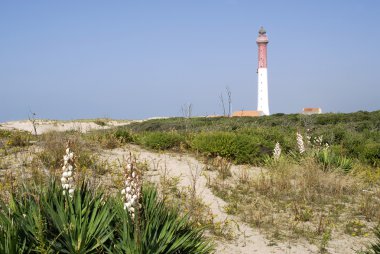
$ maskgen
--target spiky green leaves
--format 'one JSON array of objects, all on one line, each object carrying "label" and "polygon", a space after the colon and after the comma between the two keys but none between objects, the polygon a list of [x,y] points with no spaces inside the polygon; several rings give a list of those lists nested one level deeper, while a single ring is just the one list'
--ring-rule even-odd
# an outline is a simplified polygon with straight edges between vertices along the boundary
[{"label": "spiky green leaves", "polygon": [[133,224],[130,214],[123,209],[123,203],[120,197],[106,197],[100,192],[93,191],[85,183],[77,187],[72,196],[62,194],[62,186],[53,182],[45,188],[36,186],[19,190],[12,195],[9,203],[0,203],[0,253],[73,253],[77,254],[98,253],[121,253],[140,254],[153,253],[157,254],[176,253],[211,253],[212,247],[209,242],[203,238],[203,231],[192,227],[188,222],[187,217],[181,217],[177,211],[168,208],[158,197],[154,188],[148,186],[143,189],[141,213],[136,214]]}]

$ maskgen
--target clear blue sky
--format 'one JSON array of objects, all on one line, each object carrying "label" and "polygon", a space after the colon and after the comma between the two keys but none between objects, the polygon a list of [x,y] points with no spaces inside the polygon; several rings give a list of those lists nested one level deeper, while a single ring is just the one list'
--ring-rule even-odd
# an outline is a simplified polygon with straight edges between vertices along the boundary
[{"label": "clear blue sky", "polygon": [[226,0],[98,1],[31,1],[1,0],[0,5],[0,122],[27,118],[29,110],[36,112],[38,117],[54,119],[69,119],[103,117],[135,119],[157,116],[168,116],[181,115],[181,105],[192,102],[195,115],[222,114],[219,95],[228,86],[232,92],[233,110],[257,108],[257,46],[255,42],[260,25],[266,28],[269,39],[268,52],[269,97],[271,113],[281,112],[292,113],[298,112],[304,107],[321,107],[326,112],[349,112],[361,110],[371,111],[380,109],[380,0],[291,0],[283,1]]}]

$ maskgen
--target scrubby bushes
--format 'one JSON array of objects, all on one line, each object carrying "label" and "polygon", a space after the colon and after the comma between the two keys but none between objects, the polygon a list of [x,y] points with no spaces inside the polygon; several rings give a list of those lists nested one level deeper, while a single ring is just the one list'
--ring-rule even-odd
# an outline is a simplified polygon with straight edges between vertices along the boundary
[{"label": "scrubby bushes", "polygon": [[133,254],[146,253],[211,253],[212,247],[209,242],[203,238],[203,231],[190,225],[186,217],[181,217],[177,211],[169,208],[158,198],[155,189],[149,185],[143,189],[143,195],[141,211],[135,220],[131,219],[128,212],[123,209],[123,204],[120,197],[107,197],[100,191],[91,190],[85,183],[76,189],[73,196],[62,195],[62,188],[53,181],[46,187],[35,186],[30,188],[24,188],[13,193],[9,203],[0,203],[0,253],[129,253]]},{"label": "scrubby bushes", "polygon": [[33,137],[29,132],[23,131],[14,131],[4,130],[0,130],[0,143],[8,147],[24,147],[30,145],[30,141],[34,140],[33,139]]},{"label": "scrubby bushes", "polygon": [[119,128],[114,132],[114,136],[121,142],[124,143],[133,142],[134,140],[133,136],[130,132],[125,129]]},{"label": "scrubby bushes", "polygon": [[181,143],[185,143],[185,137],[175,132],[148,132],[141,135],[138,137],[137,142],[149,148],[159,150],[163,150],[170,149],[175,147],[179,147]]},{"label": "scrubby bushes", "polygon": [[335,154],[350,160],[356,160],[365,165],[379,168],[380,162],[380,111],[372,112],[359,112],[347,114],[337,114],[305,115],[293,114],[289,115],[279,114],[270,116],[254,118],[250,117],[232,118],[221,117],[217,118],[192,118],[188,119],[180,118],[158,119],[146,121],[139,123],[133,123],[121,129],[128,133],[133,132],[136,137],[133,141],[147,147],[160,150],[177,148],[181,143],[194,150],[210,156],[222,156],[233,160],[238,163],[256,163],[263,161],[269,150],[273,149],[276,142],[280,143],[284,153],[288,153],[296,148],[295,134],[298,130],[302,134],[309,133],[312,138],[323,136],[323,142],[328,143]]},{"label": "scrubby bushes", "polygon": [[232,160],[238,163],[251,163],[258,162],[264,153],[272,151],[266,147],[260,145],[256,137],[245,134],[238,134],[226,132],[214,132],[212,133],[204,133],[196,134],[191,143],[191,147],[195,150],[200,152],[206,155],[214,157],[219,156],[227,158]]},{"label": "scrubby bushes", "polygon": [[363,150],[359,157],[361,160],[367,162],[367,163],[376,167],[380,167],[380,143],[369,143],[364,145]]}]

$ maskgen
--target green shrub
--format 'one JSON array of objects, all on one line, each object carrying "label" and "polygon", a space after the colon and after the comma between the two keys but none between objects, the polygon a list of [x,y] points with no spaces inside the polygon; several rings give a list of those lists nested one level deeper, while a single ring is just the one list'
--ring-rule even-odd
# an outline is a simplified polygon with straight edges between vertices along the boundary
[{"label": "green shrub", "polygon": [[359,158],[363,159],[362,160],[375,167],[379,167],[380,165],[380,143],[366,143],[368,144],[364,144],[364,146]]},{"label": "green shrub", "polygon": [[150,132],[148,133],[144,133],[144,134],[140,136],[139,142],[143,145],[149,148],[157,150],[165,150],[175,148],[179,148],[180,144],[185,142],[185,137],[175,132]]},{"label": "green shrub", "polygon": [[6,130],[0,129],[0,139],[7,138],[11,135],[12,132],[8,130]]},{"label": "green shrub", "polygon": [[32,136],[29,132],[21,131],[11,131],[7,136],[7,140],[6,145],[10,147],[24,147],[30,145],[30,141],[32,140]]},{"label": "green shrub", "polygon": [[114,132],[114,136],[122,143],[127,143],[135,141],[131,133],[125,129],[119,128]]},{"label": "green shrub", "polygon": [[98,125],[103,127],[107,125],[107,124],[104,120],[98,119],[93,122]]},{"label": "green shrub", "polygon": [[116,135],[114,135],[114,133],[109,130],[97,130],[99,131],[95,131],[88,134],[86,136],[87,139],[94,142],[102,148],[105,149],[113,149],[119,147],[121,144],[121,140],[116,137]]},{"label": "green shrub", "polygon": [[227,132],[211,132],[209,133],[204,133],[196,134],[191,143],[191,147],[195,150],[200,152],[208,156],[214,157],[219,156],[230,159],[237,163],[256,163],[261,162],[263,157],[262,155],[266,153],[270,153],[270,149],[260,144],[259,140],[251,135],[243,134],[238,134]]}]

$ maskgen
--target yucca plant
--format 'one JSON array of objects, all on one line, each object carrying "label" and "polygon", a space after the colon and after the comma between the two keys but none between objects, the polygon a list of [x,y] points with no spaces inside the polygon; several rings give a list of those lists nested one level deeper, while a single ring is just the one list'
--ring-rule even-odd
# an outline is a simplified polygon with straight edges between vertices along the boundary
[{"label": "yucca plant", "polygon": [[181,217],[177,211],[169,208],[157,198],[157,192],[152,186],[148,186],[141,197],[142,182],[131,155],[131,160],[126,169],[126,175],[125,185],[122,191],[123,199],[119,197],[105,197],[101,191],[92,191],[84,181],[80,186],[76,183],[74,189],[74,182],[75,156],[68,146],[64,158],[63,171],[60,185],[54,180],[46,186],[40,184],[24,185],[20,190],[16,190],[11,195],[8,204],[0,203],[0,253],[56,253],[79,254],[104,253],[159,254],[171,254],[188,253],[201,254],[210,252],[211,246],[208,241],[204,240],[202,229],[195,229],[190,225],[186,216]]},{"label": "yucca plant", "polygon": [[[74,192],[72,197],[67,194],[63,196],[61,186],[53,182],[46,188],[40,188],[36,187],[32,188],[23,187],[21,194],[12,194],[9,205],[1,204],[0,217],[0,221],[1,227],[11,227],[13,231],[17,232],[18,246],[25,248],[22,252],[53,253],[102,253],[104,249],[104,244],[113,234],[110,224],[113,218],[113,214],[109,201],[103,198],[103,193],[95,193],[90,190],[86,184],[82,184],[78,191]],[[9,237],[13,235],[0,234],[0,242],[6,241],[6,237]],[[7,246],[8,250],[0,253],[13,253],[10,248],[17,245]],[[9,221],[13,221],[13,225],[9,226]]]},{"label": "yucca plant", "polygon": [[336,155],[331,151],[327,149],[323,149],[314,155],[319,163],[323,168],[323,170],[327,171],[335,169],[341,169],[343,172],[348,173],[352,168],[353,164],[352,160],[344,156],[338,156]]},{"label": "yucca plant", "polygon": [[0,253],[11,253],[18,254],[27,253],[26,248],[26,243],[25,239],[20,239],[19,234],[21,231],[14,222],[14,221],[7,217],[2,214],[0,214],[1,227],[0,228]]},{"label": "yucca plant", "polygon": [[121,205],[116,206],[117,216],[116,220],[122,222],[116,229],[114,247],[108,251],[110,253],[152,254],[181,254],[179,253],[196,254],[211,253],[213,247],[211,243],[203,238],[203,230],[199,228],[197,229],[190,224],[187,216],[180,216],[179,211],[173,208],[169,208],[158,198],[156,190],[151,186],[144,186],[142,198],[142,208],[140,213],[134,219],[140,221],[140,224],[130,223],[131,219],[130,215],[126,213]]},{"label": "yucca plant", "polygon": [[105,197],[101,191],[94,192],[84,183],[76,188],[71,197],[68,193],[63,194],[63,189],[58,182],[52,181],[47,187],[39,186],[23,187],[11,195],[9,203],[0,203],[0,253],[111,253],[150,254],[171,253],[175,254],[184,253],[210,253],[213,249],[209,241],[203,238],[203,230],[192,226],[188,221],[187,216],[181,216],[177,210],[168,208],[158,197],[155,189],[151,186],[143,187],[142,204],[133,221],[130,214],[124,208],[121,198]]},{"label": "yucca plant", "polygon": [[113,231],[110,225],[114,215],[109,200],[104,198],[101,192],[95,193],[90,190],[86,184],[84,184],[71,196],[66,194],[62,200],[62,191],[57,191],[49,197],[48,201],[43,203],[49,225],[56,233],[51,235],[49,240],[52,241],[52,249],[61,253],[74,253],[78,254],[97,253],[103,253],[105,248],[104,243],[112,236]]},{"label": "yucca plant", "polygon": [[[27,253],[33,251],[47,253],[49,253],[49,247],[45,238],[46,224],[41,214],[40,197],[36,194],[37,192],[34,185],[33,189],[23,186],[23,192],[14,192],[11,196],[8,204],[2,203],[0,205],[0,225],[8,228],[8,230],[17,234],[17,238],[18,244],[8,245],[7,249],[0,253],[12,253],[20,247],[21,253]],[[1,241],[6,240],[6,237],[10,237],[12,233],[6,233],[9,235],[1,235]],[[17,249],[13,248],[17,246]]]},{"label": "yucca plant", "polygon": [[344,156],[341,156],[337,158],[336,163],[338,167],[342,169],[345,173],[347,173],[352,169],[353,165],[353,164],[352,160]]},{"label": "yucca plant", "polygon": [[335,156],[330,150],[326,149],[324,149],[315,154],[317,155],[316,156],[317,160],[320,163],[323,168],[323,170],[328,171],[332,169],[335,160]]}]

